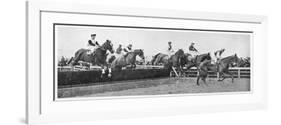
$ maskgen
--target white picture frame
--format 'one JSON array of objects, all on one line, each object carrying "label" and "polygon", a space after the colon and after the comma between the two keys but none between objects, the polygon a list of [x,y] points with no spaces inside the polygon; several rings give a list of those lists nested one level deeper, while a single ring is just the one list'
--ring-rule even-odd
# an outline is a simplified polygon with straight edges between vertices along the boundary
[{"label": "white picture frame", "polygon": [[[91,120],[128,118],[141,117],[174,115],[196,113],[201,113],[225,111],[251,110],[256,109],[263,109],[266,107],[267,71],[266,60],[267,54],[265,50],[267,45],[266,37],[267,29],[267,18],[264,16],[201,12],[191,12],[164,10],[150,9],[115,7],[98,6],[82,4],[46,2],[40,2],[32,1],[26,3],[26,34],[26,44],[27,68],[26,95],[27,99],[26,104],[26,120],[28,124],[34,124],[54,122],[82,121]],[[181,23],[192,24],[189,28],[194,29],[222,30],[241,31],[249,31],[253,32],[253,39],[251,45],[252,66],[251,73],[251,82],[254,83],[250,93],[243,94],[231,93],[223,95],[221,94],[196,94],[168,96],[148,96],[136,98],[132,97],[128,98],[119,98],[111,99],[103,98],[91,100],[92,99],[54,101],[53,97],[53,72],[49,69],[52,64],[45,61],[55,56],[50,52],[53,46],[48,42],[54,37],[51,37],[52,33],[49,31],[53,23],[75,23],[79,22],[85,24],[91,23],[91,20],[88,21],[84,19],[89,19],[94,16],[102,18],[117,19],[113,21],[104,21],[101,23],[106,23],[116,25],[132,25],[136,26],[143,25],[156,25],[163,26],[163,23],[157,23],[157,20],[164,20],[168,22],[167,27],[177,28],[182,26]],[[137,20],[130,23],[125,20]],[[139,21],[137,21],[143,18],[143,22]]]}]

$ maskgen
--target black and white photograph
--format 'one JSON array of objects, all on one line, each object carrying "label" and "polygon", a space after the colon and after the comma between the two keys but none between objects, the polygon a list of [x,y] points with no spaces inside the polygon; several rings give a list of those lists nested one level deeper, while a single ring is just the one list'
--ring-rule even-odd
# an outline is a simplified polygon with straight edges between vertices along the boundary
[{"label": "black and white photograph", "polygon": [[[189,124],[201,122],[205,124],[211,121],[223,123],[235,123],[227,114],[239,116],[234,121],[251,123],[257,121],[256,119],[266,119],[265,122],[270,121],[268,113],[278,113],[276,112],[261,111],[249,113],[250,110],[263,110],[272,105],[267,103],[269,99],[277,100],[268,95],[279,95],[271,90],[269,84],[278,85],[272,77],[277,78],[278,61],[270,61],[270,58],[278,59],[278,52],[268,54],[268,50],[273,51],[279,49],[269,48],[268,44],[277,41],[271,35],[278,32],[269,31],[279,26],[274,21],[274,13],[270,14],[270,21],[266,13],[250,12],[249,6],[260,8],[251,2],[233,2],[231,6],[218,2],[211,2],[197,5],[185,1],[179,2],[171,1],[164,6],[167,1],[147,2],[138,7],[139,3],[131,2],[125,2],[107,1],[99,5],[97,1],[81,2],[63,1],[59,2],[51,1],[25,1],[25,8],[25,45],[13,42],[11,38],[16,38],[23,33],[17,33],[11,26],[22,24],[14,18],[15,23],[8,25],[5,31],[11,30],[12,35],[5,35],[5,52],[12,52],[16,54],[3,54],[14,59],[3,58],[7,64],[2,66],[10,71],[3,74],[13,74],[3,83],[12,87],[5,87],[2,95],[10,97],[14,104],[22,103],[25,99],[25,119],[21,116],[18,121],[30,124],[42,124],[70,122],[96,121],[98,124],[112,120],[114,125],[116,121],[144,124],[138,121],[143,121],[150,124],[175,124],[186,123],[187,118]],[[25,73],[25,85],[21,84],[16,80],[20,79],[18,73]],[[7,110],[10,115],[24,115],[18,109],[11,112]],[[18,47],[25,47],[25,60],[17,54],[24,54]],[[25,86],[25,92],[19,91],[23,89],[17,85]],[[276,71],[275,75],[270,73],[271,69]],[[25,69],[25,72],[17,70],[18,68]],[[9,95],[22,96],[18,98]],[[145,121],[150,118],[153,122]],[[240,111],[247,111],[246,115]],[[8,123],[13,119],[6,119]],[[10,70],[14,66],[16,70]],[[128,119],[140,119],[137,121]],[[21,59],[26,62],[20,63]],[[110,5],[115,2],[119,4]],[[24,9],[20,9],[22,14]],[[268,65],[272,62],[277,63]]]},{"label": "black and white photograph", "polygon": [[59,23],[55,23],[53,27],[54,37],[54,63],[55,79],[54,83],[56,87],[55,98],[74,98],[97,97],[143,96],[162,95],[218,93],[251,92],[251,44],[253,32],[247,31],[214,30],[196,29],[152,27],[117,26],[113,25],[64,24]]}]

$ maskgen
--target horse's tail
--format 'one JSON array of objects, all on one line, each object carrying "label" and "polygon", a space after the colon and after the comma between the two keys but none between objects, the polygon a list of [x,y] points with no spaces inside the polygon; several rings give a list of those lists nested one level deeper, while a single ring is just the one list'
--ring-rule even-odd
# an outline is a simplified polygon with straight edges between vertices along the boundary
[{"label": "horse's tail", "polygon": [[73,57],[72,57],[65,63],[68,65],[73,61]]}]

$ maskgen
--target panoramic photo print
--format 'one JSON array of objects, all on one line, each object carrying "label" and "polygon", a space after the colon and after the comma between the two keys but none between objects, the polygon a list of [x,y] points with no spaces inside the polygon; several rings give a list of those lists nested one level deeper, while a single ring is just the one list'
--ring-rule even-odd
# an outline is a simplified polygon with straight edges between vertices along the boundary
[{"label": "panoramic photo print", "polygon": [[146,27],[112,26],[93,25],[71,24],[54,24],[54,60],[55,82],[56,90],[54,95],[59,99],[64,98],[106,97],[157,95],[187,94],[239,92],[251,92],[251,67],[251,51],[250,46],[252,33],[245,31],[222,31],[195,29],[178,29],[168,28]]}]

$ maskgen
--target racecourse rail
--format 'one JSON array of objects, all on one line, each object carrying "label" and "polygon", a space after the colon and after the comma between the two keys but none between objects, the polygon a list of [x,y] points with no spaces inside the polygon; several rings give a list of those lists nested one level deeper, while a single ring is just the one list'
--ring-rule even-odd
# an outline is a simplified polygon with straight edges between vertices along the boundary
[{"label": "racecourse rail", "polygon": [[[250,67],[232,67],[228,70],[232,73],[233,73],[234,77],[239,78],[250,78],[251,70],[250,72]],[[96,70],[100,70],[101,67],[97,66],[90,66],[89,68],[85,68],[85,66],[81,66],[77,65],[79,66],[75,66],[72,68],[69,66],[58,66],[58,71],[81,71]],[[197,77],[198,73],[197,69],[195,67],[191,67],[193,68],[186,70],[186,68],[184,68],[186,78],[187,77]],[[161,69],[165,68],[163,66],[149,65],[137,65],[136,69]],[[218,77],[218,73],[214,72],[209,72],[208,75],[210,77]],[[172,71],[171,70],[171,73],[174,77],[176,73]]]}]

